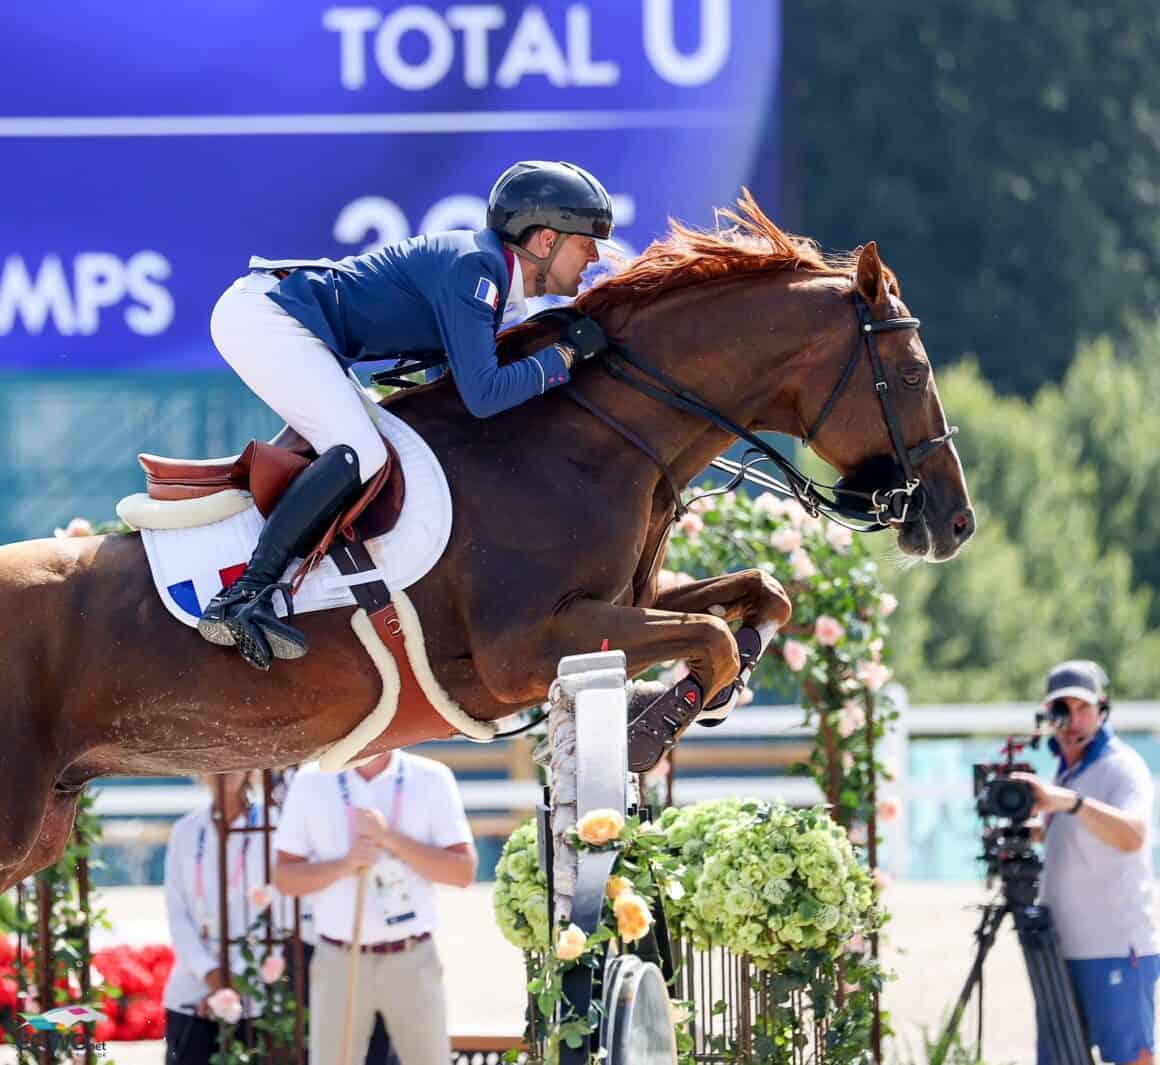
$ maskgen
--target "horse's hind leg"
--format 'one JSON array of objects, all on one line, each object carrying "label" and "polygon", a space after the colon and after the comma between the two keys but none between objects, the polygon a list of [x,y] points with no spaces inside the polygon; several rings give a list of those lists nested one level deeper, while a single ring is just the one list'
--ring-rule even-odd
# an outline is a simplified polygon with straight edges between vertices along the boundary
[{"label": "horse's hind leg", "polygon": [[0,890],[6,890],[21,879],[55,861],[63,851],[75,814],[77,795],[55,792],[51,773],[26,753],[17,761],[11,752],[7,765],[0,765]]}]

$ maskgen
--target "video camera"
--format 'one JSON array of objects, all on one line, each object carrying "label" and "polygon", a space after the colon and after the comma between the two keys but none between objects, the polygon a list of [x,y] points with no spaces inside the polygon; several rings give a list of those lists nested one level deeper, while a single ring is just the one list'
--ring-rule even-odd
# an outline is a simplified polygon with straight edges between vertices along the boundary
[{"label": "video camera", "polygon": [[973,766],[976,811],[986,824],[982,834],[983,850],[981,858],[986,864],[987,879],[1000,876],[1010,899],[1029,906],[1035,900],[1042,863],[1031,844],[1030,828],[1026,823],[1031,815],[1034,802],[1034,791],[1026,781],[1010,779],[1014,772],[1035,772],[1029,763],[1016,761],[1016,757],[1025,747],[1038,748],[1040,735],[1008,736],[1002,750],[1002,761],[995,763],[978,763]]}]

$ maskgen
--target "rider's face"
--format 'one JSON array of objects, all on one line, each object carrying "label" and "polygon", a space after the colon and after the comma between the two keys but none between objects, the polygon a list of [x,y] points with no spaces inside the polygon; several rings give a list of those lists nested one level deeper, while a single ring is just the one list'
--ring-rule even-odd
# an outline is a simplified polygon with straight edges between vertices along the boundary
[{"label": "rider's face", "polygon": [[599,257],[596,241],[589,237],[573,234],[558,236],[561,246],[554,259],[547,277],[547,293],[555,295],[574,296],[578,293],[583,273],[591,263],[598,261]]}]

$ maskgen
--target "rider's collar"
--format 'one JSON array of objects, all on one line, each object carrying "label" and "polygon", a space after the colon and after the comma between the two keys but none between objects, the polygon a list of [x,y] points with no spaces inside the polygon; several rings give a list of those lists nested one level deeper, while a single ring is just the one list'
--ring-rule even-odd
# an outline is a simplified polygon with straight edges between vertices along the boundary
[{"label": "rider's collar", "polygon": [[528,315],[522,270],[512,251],[505,245],[503,249],[505,263],[509,273],[510,282],[505,303],[503,317],[505,321],[512,319],[521,320]]}]

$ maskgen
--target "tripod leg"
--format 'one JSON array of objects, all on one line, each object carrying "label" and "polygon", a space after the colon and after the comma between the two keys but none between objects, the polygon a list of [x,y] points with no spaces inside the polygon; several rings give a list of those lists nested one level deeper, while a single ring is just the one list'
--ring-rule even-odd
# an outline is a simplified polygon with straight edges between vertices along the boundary
[{"label": "tripod leg", "polygon": [[1037,906],[1012,907],[1015,923],[1026,964],[1039,1019],[1056,1065],[1093,1065],[1090,1045],[1065,963],[1061,955],[1048,908]]},{"label": "tripod leg", "polygon": [[943,1065],[955,1037],[964,1012],[977,985],[980,989],[979,1048],[981,1054],[982,1018],[981,990],[983,967],[987,954],[993,945],[997,931],[1007,910],[1005,906],[989,905],[983,907],[982,916],[974,934],[977,944],[975,957],[961,992],[939,1041],[930,1053],[930,1065]]}]

